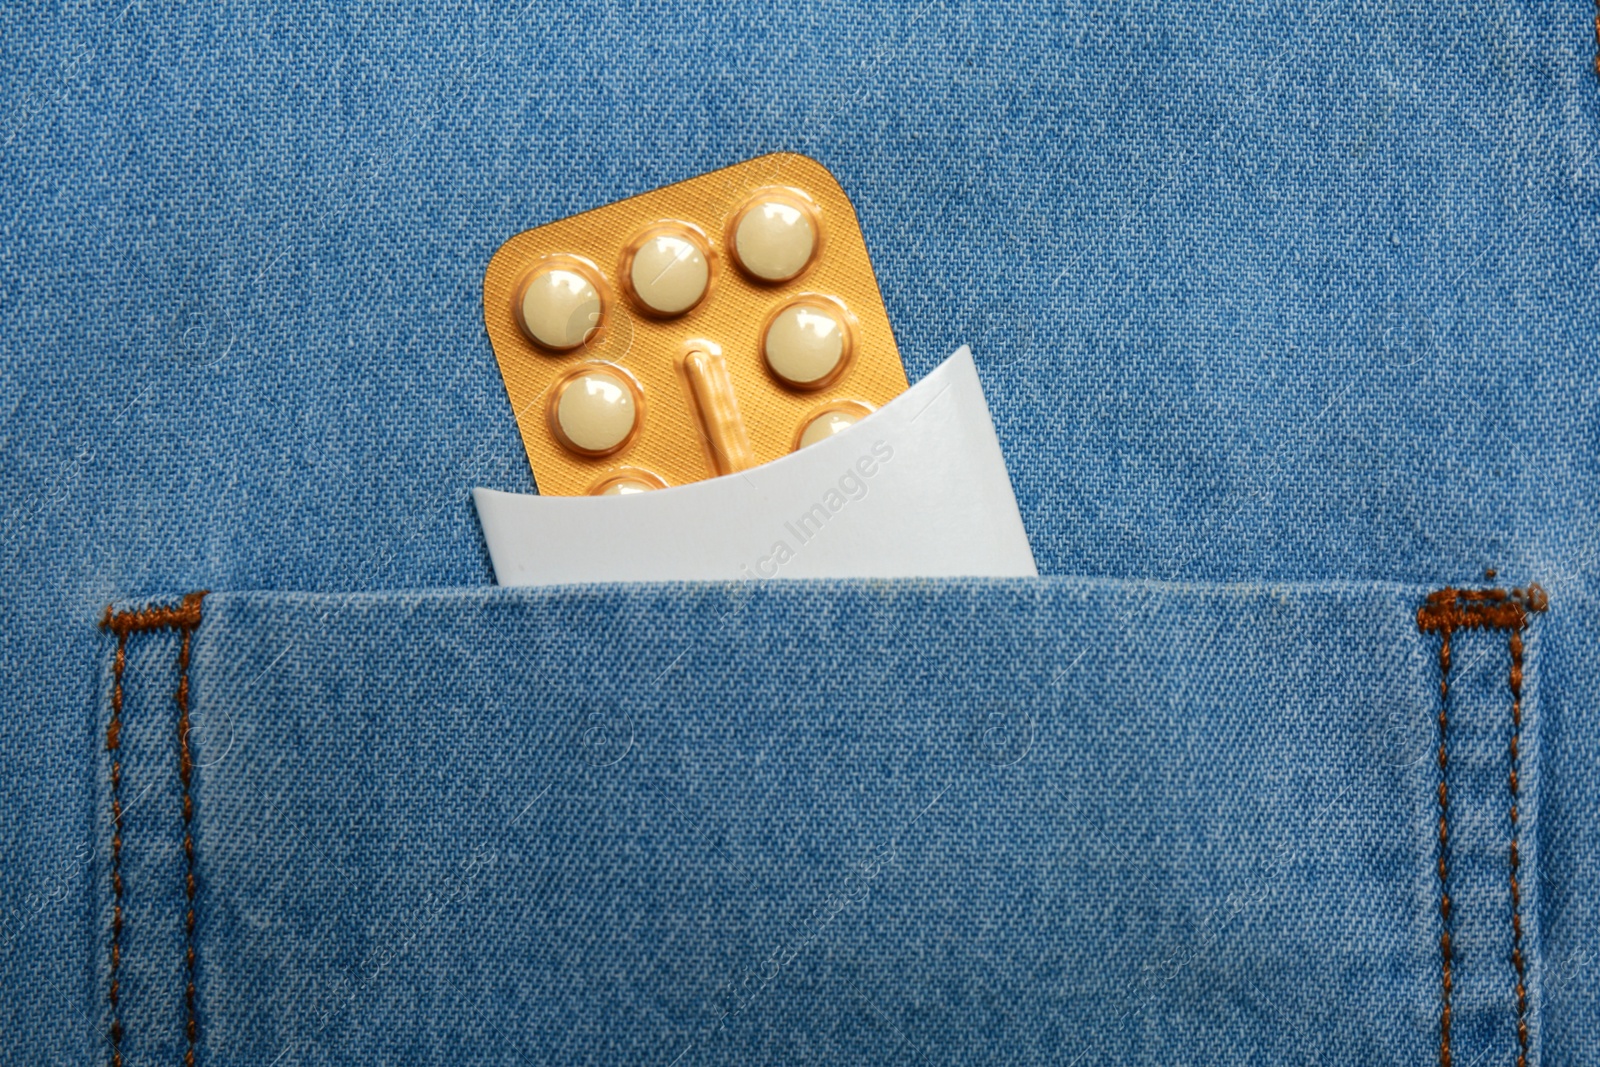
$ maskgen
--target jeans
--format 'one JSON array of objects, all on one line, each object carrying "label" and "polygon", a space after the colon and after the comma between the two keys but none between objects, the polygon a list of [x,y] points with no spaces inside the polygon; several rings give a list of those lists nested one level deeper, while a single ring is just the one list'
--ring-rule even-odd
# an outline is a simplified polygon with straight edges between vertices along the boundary
[{"label": "jeans", "polygon": [[[0,1058],[9,1063],[245,1064],[871,1062],[1404,1063],[1442,1060],[1447,999],[1452,1062],[1600,1062],[1600,708],[1600,361],[1595,361],[1600,109],[1591,4],[980,5],[686,6],[13,6],[0,14],[0,568],[0,785]],[[536,491],[481,320],[482,267],[513,232],[779,148],[820,158],[853,197],[911,380],[970,343],[1042,578],[1012,581],[906,581],[494,590],[469,490]],[[1520,633],[1520,725],[1514,725],[1508,633],[1455,633],[1449,674],[1415,614],[1433,590],[1533,582],[1550,598]]]}]

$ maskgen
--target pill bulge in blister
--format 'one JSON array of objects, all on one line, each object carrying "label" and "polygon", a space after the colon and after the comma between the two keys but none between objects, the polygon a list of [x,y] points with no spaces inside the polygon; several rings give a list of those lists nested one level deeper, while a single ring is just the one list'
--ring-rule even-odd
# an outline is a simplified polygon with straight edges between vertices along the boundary
[{"label": "pill bulge in blister", "polygon": [[741,211],[733,228],[734,253],[743,269],[761,281],[770,283],[786,281],[799,275],[810,263],[816,251],[818,233],[815,212],[806,201],[792,194],[766,193],[758,196]]},{"label": "pill bulge in blister", "polygon": [[531,273],[523,287],[518,304],[519,318],[524,329],[532,339],[549,349],[563,351],[579,347],[600,324],[604,306],[600,287],[592,273],[564,257],[542,265]]},{"label": "pill bulge in blister", "polygon": [[686,225],[665,224],[646,232],[631,245],[623,260],[630,290],[645,313],[665,317],[681,315],[696,306],[706,296],[711,276],[711,255],[707,241]]},{"label": "pill bulge in blister", "polygon": [[665,481],[651,471],[635,468],[622,468],[612,472],[595,484],[589,491],[590,496],[623,496],[646,492],[666,487]]},{"label": "pill bulge in blister", "polygon": [[829,438],[853,426],[870,413],[866,408],[852,405],[831,407],[814,416],[805,423],[798,439],[796,449],[804,448]]},{"label": "pill bulge in blister", "polygon": [[807,296],[783,306],[769,321],[763,333],[762,349],[767,365],[782,383],[797,389],[815,389],[827,385],[839,376],[850,353],[852,342],[846,309],[824,297]]},{"label": "pill bulge in blister", "polygon": [[491,259],[484,276],[484,320],[541,494],[626,496],[734,473],[765,463],[847,428],[906,389],[906,378],[854,209],[839,183],[814,159],[779,153],[742,163],[528,230],[507,240]]},{"label": "pill bulge in blister", "polygon": [[654,490],[656,486],[640,480],[625,478],[619,478],[611,481],[601,488],[596,495],[609,496],[629,495]]},{"label": "pill bulge in blister", "polygon": [[564,444],[578,452],[602,456],[616,451],[632,436],[638,426],[640,406],[635,388],[618,369],[595,366],[570,375],[556,389],[552,421],[553,428]]}]

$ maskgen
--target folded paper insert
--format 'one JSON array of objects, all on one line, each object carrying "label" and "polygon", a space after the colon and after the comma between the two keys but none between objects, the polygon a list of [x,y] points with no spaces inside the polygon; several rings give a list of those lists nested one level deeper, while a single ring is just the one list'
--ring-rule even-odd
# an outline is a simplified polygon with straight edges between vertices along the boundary
[{"label": "folded paper insert", "polygon": [[970,351],[964,346],[915,386],[850,428],[790,455],[748,470],[694,484],[625,496],[561,497],[521,495],[477,488],[474,497],[499,585],[522,586],[624,581],[780,578],[1033,577],[1037,571]]}]

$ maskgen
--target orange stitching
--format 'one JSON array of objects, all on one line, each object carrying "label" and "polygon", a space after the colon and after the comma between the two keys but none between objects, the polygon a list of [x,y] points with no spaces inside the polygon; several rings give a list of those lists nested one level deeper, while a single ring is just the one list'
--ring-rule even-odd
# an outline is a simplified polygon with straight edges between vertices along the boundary
[{"label": "orange stitching", "polygon": [[1521,950],[1522,934],[1520,888],[1518,879],[1519,859],[1519,816],[1518,805],[1519,787],[1518,768],[1520,760],[1519,743],[1522,718],[1521,705],[1523,669],[1523,644],[1520,632],[1514,629],[1509,636],[1511,659],[1509,682],[1513,696],[1512,729],[1509,754],[1509,774],[1511,838],[1509,849],[1510,886],[1512,906],[1513,944],[1512,960],[1517,976],[1515,991],[1517,996],[1519,1053],[1516,1067],[1527,1067],[1528,1037],[1524,960]]},{"label": "orange stitching", "polygon": [[107,607],[101,622],[101,628],[121,635],[167,628],[178,629],[192,629],[198,626],[201,620],[201,603],[207,591],[199,591],[185,596],[178,607],[157,606],[133,611],[113,612],[111,606]]},{"label": "orange stitching", "polygon": [[111,717],[107,727],[106,750],[113,752],[110,777],[112,794],[111,810],[113,827],[111,872],[113,899],[112,937],[110,951],[110,978],[109,997],[112,1013],[110,1032],[112,1067],[123,1067],[120,1046],[122,1027],[119,999],[119,975],[123,921],[123,886],[120,863],[122,846],[123,814],[121,802],[120,736],[127,635],[119,632],[113,671],[114,678]]},{"label": "orange stitching", "polygon": [[1548,605],[1548,598],[1544,590],[1535,583],[1524,589],[1459,590],[1448,588],[1429,594],[1424,605],[1418,609],[1417,618],[1419,630],[1424,633],[1442,632],[1447,634],[1459,630],[1495,629],[1500,630],[1522,629],[1526,624],[1528,612],[1544,612]]},{"label": "orange stitching", "polygon": [[[123,684],[129,635],[163,629],[178,629],[183,633],[179,656],[179,683],[175,698],[179,714],[179,773],[183,788],[184,848],[187,866],[185,887],[188,904],[185,919],[186,1008],[186,1067],[194,1066],[197,1033],[194,932],[196,886],[191,828],[193,809],[190,787],[192,761],[189,747],[188,676],[192,636],[201,621],[204,590],[186,595],[178,607],[156,607],[114,613],[108,605],[100,623],[101,628],[117,634],[118,642],[113,669],[112,713],[107,729],[107,750],[120,752],[121,717],[124,697]],[[113,835],[112,844],[112,884],[114,901],[110,969],[112,1067],[122,1067],[121,1040],[124,1032],[120,1008],[119,974],[121,953],[123,883],[120,864],[123,826],[120,761],[113,756],[111,774]]]},{"label": "orange stitching", "polygon": [[178,710],[179,770],[182,787],[182,810],[184,825],[183,845],[186,865],[185,889],[187,900],[185,923],[185,960],[187,977],[185,993],[186,1009],[185,1032],[188,1044],[185,1056],[185,1067],[194,1067],[197,1028],[195,975],[196,961],[194,934],[196,889],[194,847],[191,830],[193,809],[190,787],[192,764],[189,742],[189,686],[188,671],[193,629],[187,626],[183,629],[179,660],[179,683],[176,695]]},{"label": "orange stitching", "polygon": [[1457,590],[1451,587],[1429,594],[1416,616],[1421,633],[1441,633],[1440,658],[1439,768],[1440,848],[1438,862],[1441,898],[1442,1001],[1440,1027],[1440,1067],[1450,1067],[1451,998],[1453,983],[1447,867],[1448,826],[1447,749],[1450,637],[1457,630],[1493,629],[1510,631],[1512,710],[1513,731],[1510,745],[1511,837],[1509,855],[1512,902],[1513,949],[1511,961],[1515,970],[1520,1052],[1516,1067],[1526,1067],[1528,1042],[1524,961],[1521,952],[1522,929],[1520,916],[1518,779],[1523,645],[1520,634],[1527,626],[1530,612],[1544,612],[1549,598],[1541,587],[1532,583],[1525,589]]},{"label": "orange stitching", "polygon": [[1440,695],[1438,764],[1440,775],[1438,791],[1439,817],[1439,848],[1437,869],[1440,886],[1442,986],[1442,1003],[1440,1027],[1440,1067],[1451,1067],[1450,1035],[1451,1025],[1451,1000],[1453,988],[1452,949],[1450,934],[1450,898],[1448,894],[1447,860],[1448,840],[1447,736],[1448,716],[1448,674],[1451,666],[1450,633],[1446,631],[1441,641],[1439,659],[1441,676]]}]

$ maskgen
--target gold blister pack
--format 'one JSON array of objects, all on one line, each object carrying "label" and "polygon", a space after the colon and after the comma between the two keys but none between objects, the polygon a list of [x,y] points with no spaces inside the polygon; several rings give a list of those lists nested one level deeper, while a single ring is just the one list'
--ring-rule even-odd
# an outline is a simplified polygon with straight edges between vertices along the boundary
[{"label": "gold blister pack", "polygon": [[764,156],[520,233],[506,241],[491,258],[484,279],[485,323],[541,494],[580,495],[684,484],[774,460],[870,412],[904,391],[908,383],[853,206],[827,168],[805,156],[783,153]]}]

